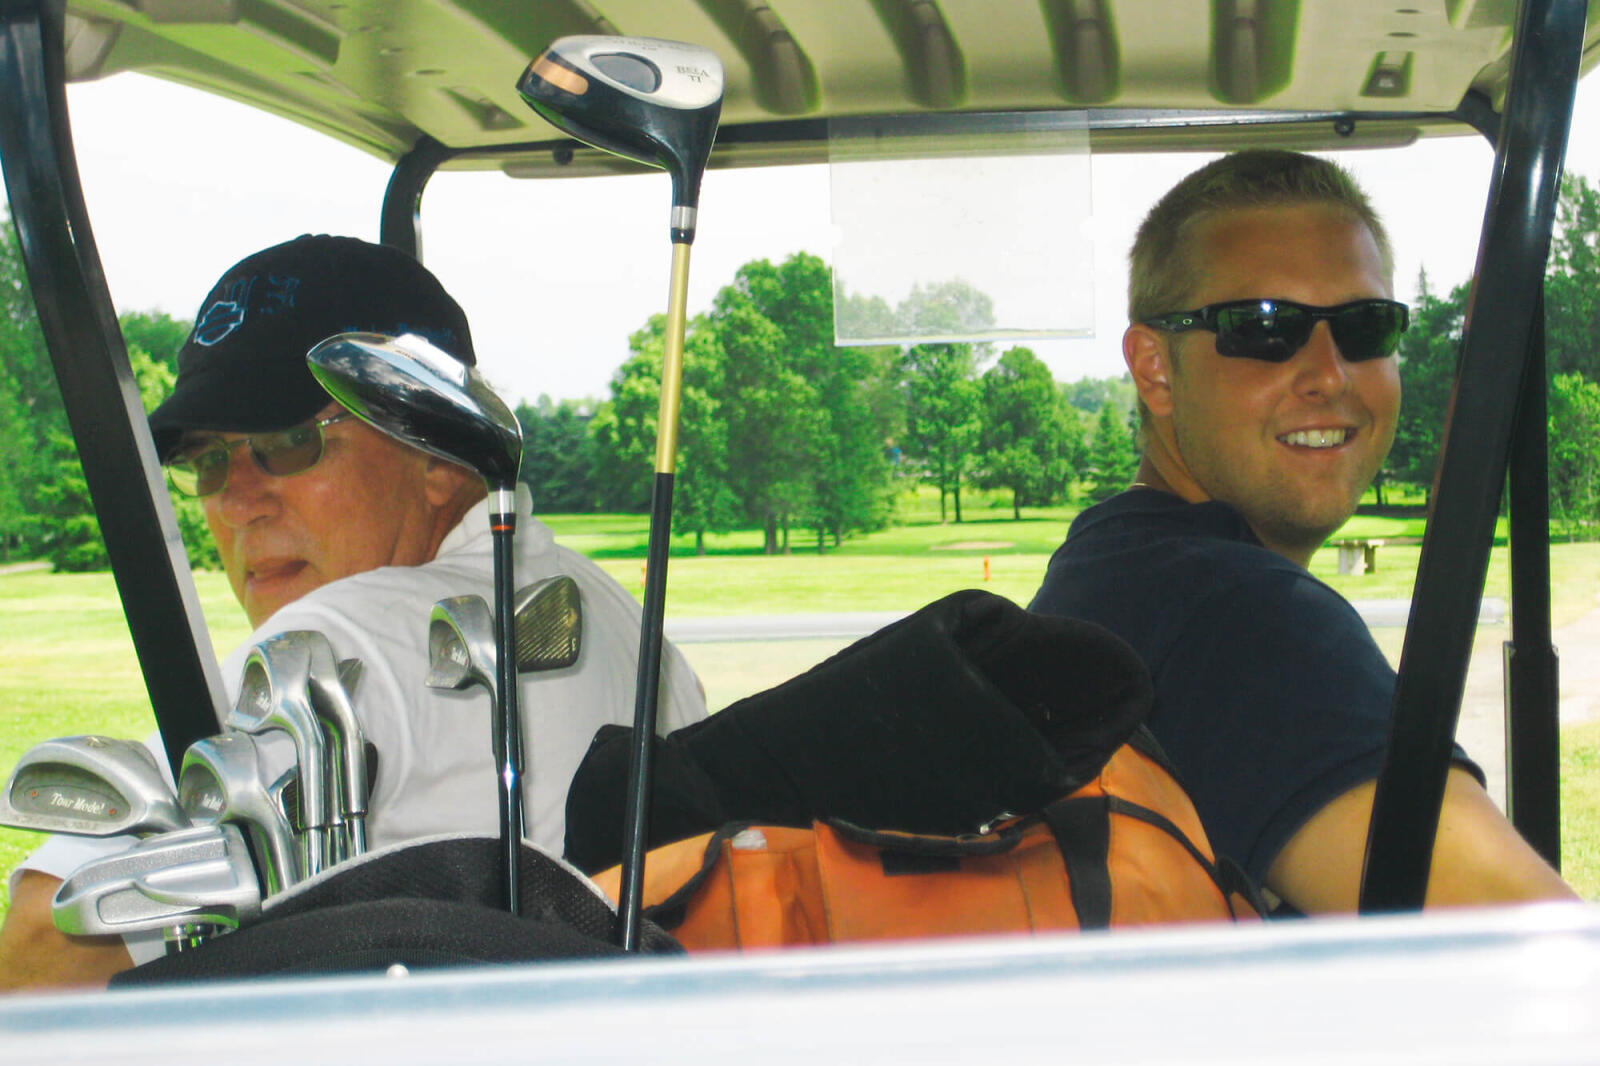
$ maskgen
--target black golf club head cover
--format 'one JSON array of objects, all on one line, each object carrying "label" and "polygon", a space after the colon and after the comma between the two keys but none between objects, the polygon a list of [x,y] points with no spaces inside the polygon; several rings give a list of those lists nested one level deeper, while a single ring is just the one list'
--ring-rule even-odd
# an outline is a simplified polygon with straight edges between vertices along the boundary
[{"label": "black golf club head cover", "polygon": [[[655,742],[650,843],[655,846],[740,820],[804,826],[819,818],[838,818],[874,828],[945,834],[969,833],[1001,814],[1034,811],[1092,778],[1146,716],[1154,696],[1148,673],[1130,646],[1093,623],[1028,613],[1010,601],[975,589],[954,593],[857,642],[809,671]],[[619,862],[631,730],[609,726],[598,734],[568,793],[567,858],[590,872]]]}]

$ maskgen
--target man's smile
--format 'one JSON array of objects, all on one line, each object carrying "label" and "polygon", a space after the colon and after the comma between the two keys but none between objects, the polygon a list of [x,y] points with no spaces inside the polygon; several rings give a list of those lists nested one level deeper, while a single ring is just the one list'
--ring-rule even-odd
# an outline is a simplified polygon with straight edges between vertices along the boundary
[{"label": "man's smile", "polygon": [[1281,443],[1292,446],[1315,449],[1328,449],[1340,447],[1355,435],[1355,431],[1348,427],[1333,428],[1303,429],[1279,435],[1276,439]]}]

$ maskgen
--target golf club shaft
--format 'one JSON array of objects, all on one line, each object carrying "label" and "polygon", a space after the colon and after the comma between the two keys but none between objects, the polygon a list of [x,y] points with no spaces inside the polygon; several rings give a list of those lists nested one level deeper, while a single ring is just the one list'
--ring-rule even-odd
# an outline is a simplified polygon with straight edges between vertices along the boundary
[{"label": "golf club shaft", "polygon": [[520,914],[519,860],[524,823],[521,783],[523,757],[513,624],[514,576],[513,572],[514,498],[510,490],[496,490],[491,522],[495,589],[495,630],[497,646],[496,682],[499,690],[495,708],[502,720],[496,724],[495,735],[501,741],[495,756],[501,784],[500,803],[500,829],[504,865],[503,878],[508,913]]},{"label": "golf club shaft", "polygon": [[655,473],[640,643],[638,678],[624,835],[624,852],[619,899],[619,943],[625,951],[638,951],[644,854],[648,832],[652,745],[656,729],[663,645],[664,613],[680,408],[690,242],[675,239],[664,345]]}]

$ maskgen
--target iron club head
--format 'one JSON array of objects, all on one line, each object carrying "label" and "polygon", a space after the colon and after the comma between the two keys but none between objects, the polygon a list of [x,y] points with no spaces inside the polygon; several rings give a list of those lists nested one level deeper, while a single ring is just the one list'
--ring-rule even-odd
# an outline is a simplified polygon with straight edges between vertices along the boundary
[{"label": "iron club head", "polygon": [[232,929],[260,915],[261,888],[241,831],[236,825],[205,825],[169,832],[141,841],[129,850],[84,864],[59,886],[52,906],[56,927],[69,935],[127,934],[135,931],[199,926]]},{"label": "iron club head", "polygon": [[229,732],[195,741],[185,754],[179,780],[179,802],[195,824],[236,824],[245,830],[260,867],[263,895],[271,895],[303,879],[298,846],[286,812],[279,806],[285,775],[298,773],[292,763],[275,774],[267,769],[256,738],[243,733]]},{"label": "iron club head", "polygon": [[126,834],[148,835],[188,827],[189,823],[157,761],[142,744],[129,740],[90,735],[49,740],[30,749],[16,765],[0,797],[0,824],[20,828],[98,837]]},{"label": "iron club head", "polygon": [[331,758],[311,698],[311,654],[304,642],[277,636],[259,642],[247,656],[237,700],[225,723],[227,728],[254,735],[273,729],[285,731],[294,742],[299,772],[299,812],[306,852],[304,876],[317,874],[331,858],[329,845],[337,802],[335,784],[338,767]]},{"label": "iron club head", "polygon": [[576,581],[570,575],[557,575],[533,583],[519,590],[515,598],[514,630],[518,673],[527,673],[564,668],[575,664],[581,650],[582,626],[582,598]]},{"label": "iron club head", "polygon": [[481,595],[463,595],[440,600],[432,608],[429,625],[429,672],[425,681],[429,687],[443,689],[463,689],[473,684],[481,685],[495,697],[496,690],[497,654],[493,616]]}]

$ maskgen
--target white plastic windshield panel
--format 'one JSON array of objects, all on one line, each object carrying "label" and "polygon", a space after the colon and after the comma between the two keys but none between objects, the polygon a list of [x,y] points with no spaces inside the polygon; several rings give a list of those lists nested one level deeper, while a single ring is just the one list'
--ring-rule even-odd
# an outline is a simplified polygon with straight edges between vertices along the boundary
[{"label": "white plastic windshield panel", "polygon": [[830,168],[836,344],[847,345],[1001,341],[1092,336],[1094,324],[1094,261],[1090,227],[1092,205],[1087,122],[1082,112],[1029,114],[918,115],[830,119]]}]

